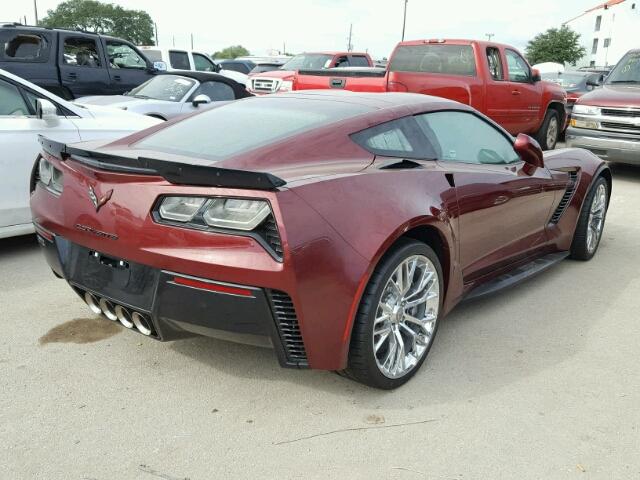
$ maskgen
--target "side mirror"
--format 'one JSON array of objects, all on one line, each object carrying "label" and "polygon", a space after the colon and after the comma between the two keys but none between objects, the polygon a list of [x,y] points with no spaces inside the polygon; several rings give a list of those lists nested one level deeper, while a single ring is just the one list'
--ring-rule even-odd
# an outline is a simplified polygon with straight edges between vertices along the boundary
[{"label": "side mirror", "polygon": [[156,71],[160,71],[162,72],[167,71],[167,64],[163,61],[156,61],[154,62],[153,63],[153,69]]},{"label": "side mirror", "polygon": [[192,101],[193,107],[197,107],[202,104],[207,104],[211,103],[211,99],[207,95],[201,94],[195,97]]},{"label": "side mirror", "polygon": [[532,80],[534,83],[542,81],[541,80],[541,75],[539,70],[537,69],[532,69]]},{"label": "side mirror", "polygon": [[520,133],[517,137],[514,145],[514,149],[525,163],[525,172],[528,174],[532,174],[535,168],[544,168],[544,161],[543,152],[537,141],[528,135]]},{"label": "side mirror", "polygon": [[57,122],[58,118],[57,111],[57,107],[53,103],[48,100],[44,99],[37,99],[36,104],[36,114],[37,118],[43,120],[48,123]]},{"label": "side mirror", "polygon": [[587,86],[595,87],[599,87],[601,84],[600,82],[591,80],[588,80],[586,83]]}]

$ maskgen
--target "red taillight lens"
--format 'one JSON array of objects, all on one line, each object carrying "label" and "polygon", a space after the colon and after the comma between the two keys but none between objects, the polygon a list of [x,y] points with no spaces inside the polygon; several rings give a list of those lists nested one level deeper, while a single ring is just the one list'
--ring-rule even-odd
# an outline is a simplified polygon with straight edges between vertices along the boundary
[{"label": "red taillight lens", "polygon": [[388,83],[388,91],[393,92],[401,92],[405,93],[408,92],[408,87],[405,85],[399,82],[393,82],[393,81]]}]

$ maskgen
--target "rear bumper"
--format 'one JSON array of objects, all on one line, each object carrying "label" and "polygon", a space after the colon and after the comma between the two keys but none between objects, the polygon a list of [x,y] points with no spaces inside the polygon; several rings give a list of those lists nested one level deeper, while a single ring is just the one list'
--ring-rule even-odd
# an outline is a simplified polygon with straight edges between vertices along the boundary
[{"label": "rear bumper", "polygon": [[566,135],[566,141],[567,147],[582,148],[589,150],[601,158],[608,161],[633,164],[640,164],[640,136],[629,134],[606,132],[568,127]]},{"label": "rear bumper", "polygon": [[65,279],[80,296],[88,292],[99,299],[105,299],[115,306],[121,306],[133,312],[139,312],[152,323],[151,336],[164,342],[194,335],[201,335],[260,346],[269,346],[275,349],[279,363],[284,367],[307,367],[308,363],[293,304],[289,296],[281,291],[215,281],[155,268],[126,260],[111,257],[73,243],[61,236],[55,235],[38,228],[38,239],[49,265],[57,276]]}]

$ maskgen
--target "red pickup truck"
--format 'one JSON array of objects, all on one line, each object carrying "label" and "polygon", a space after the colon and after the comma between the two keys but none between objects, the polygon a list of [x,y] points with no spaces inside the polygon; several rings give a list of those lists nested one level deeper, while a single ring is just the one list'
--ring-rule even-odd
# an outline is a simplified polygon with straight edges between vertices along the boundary
[{"label": "red pickup truck", "polygon": [[541,81],[539,73],[531,68],[527,62],[515,48],[491,42],[467,40],[420,40],[399,43],[392,54],[386,70],[372,68],[364,69],[300,70],[294,79],[293,90],[322,89],[343,89],[355,91],[384,92],[390,91],[419,93],[443,97],[470,105],[496,121],[512,134],[525,133],[534,135],[546,151],[554,148],[565,121],[566,92],[560,86],[547,82]]},{"label": "red pickup truck", "polygon": [[338,67],[369,67],[373,66],[373,62],[371,58],[367,53],[355,52],[311,52],[297,55],[293,57],[277,70],[251,75],[247,84],[247,89],[252,93],[257,95],[284,92],[292,90],[293,81],[297,70],[315,70],[328,69]]}]

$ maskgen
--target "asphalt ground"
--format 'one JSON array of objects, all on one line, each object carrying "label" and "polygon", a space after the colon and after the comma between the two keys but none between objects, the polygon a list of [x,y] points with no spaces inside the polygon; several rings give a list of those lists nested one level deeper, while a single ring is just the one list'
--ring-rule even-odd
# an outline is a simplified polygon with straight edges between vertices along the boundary
[{"label": "asphalt ground", "polygon": [[613,196],[599,253],[591,262],[568,261],[506,292],[459,306],[442,323],[428,361],[412,381],[397,391],[385,392],[370,389],[328,372],[280,369],[272,351],[203,337],[161,344],[92,315],[70,288],[51,274],[33,237],[0,240],[0,479],[92,480],[131,479],[195,480],[260,478],[297,479],[640,479],[640,168],[614,166]]}]

